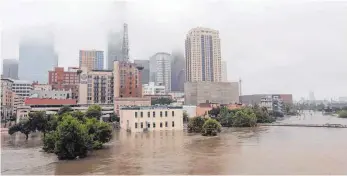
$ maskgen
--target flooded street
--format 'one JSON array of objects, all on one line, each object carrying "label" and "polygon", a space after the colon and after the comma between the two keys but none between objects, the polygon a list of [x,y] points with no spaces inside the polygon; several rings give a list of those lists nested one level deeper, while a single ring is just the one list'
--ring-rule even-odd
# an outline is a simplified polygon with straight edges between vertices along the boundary
[{"label": "flooded street", "polygon": [[[33,175],[40,174],[61,174],[65,175],[76,174],[153,174],[157,175],[164,174],[275,174],[347,174],[347,142],[346,137],[347,129],[331,128],[278,127],[263,127],[254,128],[235,128],[225,129],[216,137],[204,137],[199,134],[189,134],[185,132],[176,132],[128,133],[121,131],[115,133],[113,141],[107,145],[105,149],[93,152],[87,158],[73,161],[58,161],[55,155],[41,152],[42,143],[39,136],[32,137],[26,142],[23,134],[10,136],[5,133],[1,134],[1,174],[29,174]],[[336,123],[347,124],[347,119],[339,119],[335,117],[322,116],[318,113],[313,116],[306,115],[305,119],[301,118],[293,117],[282,121],[297,123]]]}]

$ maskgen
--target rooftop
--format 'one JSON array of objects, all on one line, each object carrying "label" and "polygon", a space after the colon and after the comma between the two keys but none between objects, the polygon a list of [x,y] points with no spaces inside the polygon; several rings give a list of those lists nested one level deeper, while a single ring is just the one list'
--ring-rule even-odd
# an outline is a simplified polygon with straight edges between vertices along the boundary
[{"label": "rooftop", "polygon": [[76,100],[72,99],[56,99],[40,98],[26,98],[24,102],[25,105],[73,105],[77,104]]},{"label": "rooftop", "polygon": [[164,105],[163,105],[155,105],[151,106],[124,106],[119,109],[124,110],[142,110],[157,109],[183,109],[183,107],[181,106]]}]

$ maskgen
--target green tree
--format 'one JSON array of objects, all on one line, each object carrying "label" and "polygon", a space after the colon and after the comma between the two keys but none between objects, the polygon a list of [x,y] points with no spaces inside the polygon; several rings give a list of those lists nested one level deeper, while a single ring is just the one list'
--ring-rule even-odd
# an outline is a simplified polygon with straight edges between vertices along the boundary
[{"label": "green tree", "polygon": [[211,119],[209,119],[205,121],[203,126],[202,127],[202,131],[201,131],[203,136],[216,136],[218,132],[219,134],[221,131],[221,125],[217,120],[213,119],[209,118]]},{"label": "green tree", "polygon": [[158,105],[156,104],[163,105],[168,105],[172,103],[173,102],[172,99],[163,97],[159,98],[155,100],[151,101],[152,106],[153,105]]},{"label": "green tree", "polygon": [[59,115],[63,115],[65,113],[73,111],[73,109],[69,106],[62,106],[57,113]]},{"label": "green tree", "polygon": [[88,147],[91,143],[91,141],[87,131],[87,129],[84,124],[83,124],[75,118],[74,118],[70,115],[66,115],[68,116],[63,117],[63,119],[59,124],[56,133],[56,138],[54,151],[56,155],[57,155],[59,159],[74,159],[77,157],[83,158],[87,155]]},{"label": "green tree", "polygon": [[109,121],[112,122],[119,122],[120,120],[120,119],[117,114],[113,113],[109,115],[111,116],[110,117]]},{"label": "green tree", "polygon": [[188,126],[187,128],[189,133],[200,133],[205,122],[205,118],[203,118],[199,116],[197,117],[196,117],[189,119]]},{"label": "green tree", "polygon": [[74,117],[83,122],[85,122],[85,117],[84,119],[85,115],[83,112],[82,112],[78,110],[76,111],[74,111],[70,112],[71,116]]},{"label": "green tree", "polygon": [[347,110],[343,110],[338,113],[338,117],[343,118],[347,118]]},{"label": "green tree", "polygon": [[252,127],[256,126],[257,119],[255,114],[247,109],[243,109],[243,110],[237,112],[233,118],[233,127]]},{"label": "green tree", "polygon": [[28,135],[29,137],[30,132],[32,132],[31,122],[28,120],[24,120],[26,121],[22,121],[10,127],[8,131],[8,134],[12,135],[13,134],[17,132],[22,132],[20,133],[25,134],[26,138],[27,141],[28,139]]},{"label": "green tree", "polygon": [[99,120],[102,114],[102,108],[98,105],[92,105],[90,106],[89,106],[87,111],[85,115],[86,117],[91,118],[95,118]]}]

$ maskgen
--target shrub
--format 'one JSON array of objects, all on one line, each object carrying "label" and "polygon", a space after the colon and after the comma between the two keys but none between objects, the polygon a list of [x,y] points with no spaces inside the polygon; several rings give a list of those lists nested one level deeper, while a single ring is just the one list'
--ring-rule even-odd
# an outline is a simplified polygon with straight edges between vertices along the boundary
[{"label": "shrub", "polygon": [[43,140],[43,150],[49,153],[54,153],[55,145],[55,143],[57,139],[57,135],[55,131],[54,131],[47,133],[44,139]]},{"label": "shrub", "polygon": [[197,117],[196,117],[189,119],[188,128],[188,132],[191,133],[200,133],[205,122],[205,118],[203,118],[199,116]]},{"label": "shrub", "polygon": [[202,127],[202,135],[205,136],[214,136],[218,135],[216,134],[221,132],[221,125],[217,120],[213,119],[208,119],[208,121],[207,119]]},{"label": "shrub", "polygon": [[338,113],[338,117],[343,118],[347,118],[347,110],[343,110]]}]

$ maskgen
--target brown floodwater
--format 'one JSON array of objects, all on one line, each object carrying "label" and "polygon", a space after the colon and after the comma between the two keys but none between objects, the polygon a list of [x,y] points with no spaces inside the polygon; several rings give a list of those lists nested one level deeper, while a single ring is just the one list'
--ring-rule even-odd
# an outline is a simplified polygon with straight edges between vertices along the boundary
[{"label": "brown floodwater", "polygon": [[[115,132],[113,140],[104,149],[92,152],[87,158],[70,161],[59,161],[54,154],[48,154],[40,151],[42,143],[39,134],[32,135],[27,142],[23,134],[10,136],[5,133],[1,134],[1,174],[7,175],[12,174],[20,175],[25,174],[37,175],[58,174],[68,175],[75,174],[146,174],[150,175],[173,174],[322,174],[347,174],[347,129],[335,128],[276,127],[241,128],[234,128],[224,129],[217,137],[204,137],[198,134],[189,134],[185,132],[159,132],[139,133]],[[324,117],[318,114],[312,116],[284,118],[283,122],[304,123],[336,123],[347,124],[347,119],[341,119],[334,117]]]}]

